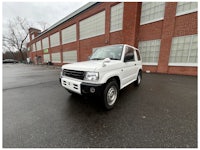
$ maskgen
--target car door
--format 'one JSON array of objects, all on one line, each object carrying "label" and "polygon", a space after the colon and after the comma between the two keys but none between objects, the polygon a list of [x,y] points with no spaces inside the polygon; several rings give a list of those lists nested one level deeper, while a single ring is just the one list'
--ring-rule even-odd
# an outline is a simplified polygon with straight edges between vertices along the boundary
[{"label": "car door", "polygon": [[136,53],[133,51],[135,51],[132,47],[126,46],[125,50],[124,59],[122,73],[122,87],[126,86],[127,85],[136,79],[137,75],[137,71],[136,56],[135,57]]}]

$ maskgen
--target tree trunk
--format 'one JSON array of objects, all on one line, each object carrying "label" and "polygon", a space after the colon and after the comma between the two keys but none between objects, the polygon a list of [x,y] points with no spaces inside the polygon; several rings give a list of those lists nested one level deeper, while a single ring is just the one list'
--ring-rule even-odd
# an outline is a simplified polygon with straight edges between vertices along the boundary
[{"label": "tree trunk", "polygon": [[24,57],[22,50],[21,49],[19,50],[21,57],[21,61],[24,61],[25,60]]}]

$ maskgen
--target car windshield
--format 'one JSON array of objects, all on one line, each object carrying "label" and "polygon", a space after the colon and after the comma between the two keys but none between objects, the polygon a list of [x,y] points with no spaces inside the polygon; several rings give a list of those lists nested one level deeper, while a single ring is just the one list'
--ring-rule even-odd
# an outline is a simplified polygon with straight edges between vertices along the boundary
[{"label": "car windshield", "polygon": [[90,60],[101,60],[106,58],[110,58],[112,60],[120,60],[121,58],[123,47],[123,45],[114,45],[112,46],[108,46],[97,48],[90,58]]}]

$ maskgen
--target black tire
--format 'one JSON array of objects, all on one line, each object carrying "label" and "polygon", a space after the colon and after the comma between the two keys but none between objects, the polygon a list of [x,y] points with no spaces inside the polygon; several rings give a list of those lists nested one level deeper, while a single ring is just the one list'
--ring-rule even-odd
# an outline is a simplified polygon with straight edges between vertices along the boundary
[{"label": "black tire", "polygon": [[104,107],[108,110],[112,109],[118,97],[119,89],[119,87],[116,81],[114,80],[111,81],[107,83],[103,93],[103,101]]},{"label": "black tire", "polygon": [[139,86],[141,82],[142,78],[142,72],[140,70],[137,77],[137,79],[134,83],[135,86]]}]

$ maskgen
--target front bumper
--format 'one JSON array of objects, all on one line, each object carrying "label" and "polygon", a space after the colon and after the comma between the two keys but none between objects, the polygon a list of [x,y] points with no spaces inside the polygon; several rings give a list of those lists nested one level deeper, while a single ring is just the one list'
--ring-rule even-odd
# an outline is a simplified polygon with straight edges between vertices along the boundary
[{"label": "front bumper", "polygon": [[104,84],[98,84],[84,83],[85,82],[81,83],[81,94],[84,95],[90,95],[101,96],[102,93],[104,89]]},{"label": "front bumper", "polygon": [[74,80],[66,78],[61,78],[61,85],[65,88],[71,91],[81,95],[81,82],[79,81]]},{"label": "front bumper", "polygon": [[105,85],[106,84],[95,84],[82,82],[66,78],[60,78],[59,80],[62,86],[67,89],[78,94],[83,95],[87,95],[100,96],[102,93],[104,89]]}]

